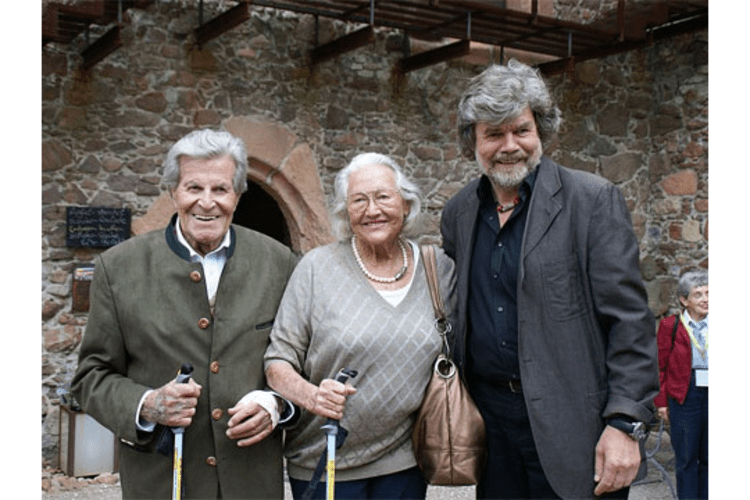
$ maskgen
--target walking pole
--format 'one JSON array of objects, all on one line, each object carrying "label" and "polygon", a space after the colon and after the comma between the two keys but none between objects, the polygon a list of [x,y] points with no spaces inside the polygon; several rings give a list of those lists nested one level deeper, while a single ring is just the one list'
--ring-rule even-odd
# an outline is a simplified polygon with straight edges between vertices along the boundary
[{"label": "walking pole", "polygon": [[[327,442],[327,500],[335,500],[335,460],[337,444],[337,439],[340,427],[338,420],[328,419],[325,425],[320,428],[325,431]],[[355,377],[358,372],[350,369],[343,369],[336,375],[335,380],[341,383],[345,383],[349,377]]]},{"label": "walking pole", "polygon": [[[174,435],[173,477],[172,500],[181,500],[182,496],[182,457],[183,439],[184,427],[171,428]],[[190,363],[186,363],[181,366],[176,379],[176,383],[188,383],[194,368]]]},{"label": "walking pole", "polygon": [[[310,500],[312,499],[322,475],[324,468],[328,468],[327,484],[328,488],[327,493],[328,500],[334,500],[335,468],[335,450],[343,445],[348,433],[347,430],[339,425],[339,421],[332,419],[328,419],[326,423],[321,428],[326,432],[326,442],[327,448],[322,453],[312,477],[307,486],[302,496],[302,500]],[[349,377],[355,377],[359,372],[346,368],[339,371],[334,380],[344,384]],[[328,464],[325,463],[328,458]]]}]

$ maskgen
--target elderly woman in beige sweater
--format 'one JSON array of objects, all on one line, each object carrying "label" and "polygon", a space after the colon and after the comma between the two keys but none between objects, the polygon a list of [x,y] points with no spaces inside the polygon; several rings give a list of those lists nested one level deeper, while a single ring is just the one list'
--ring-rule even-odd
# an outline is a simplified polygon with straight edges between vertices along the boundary
[{"label": "elderly woman in beige sweater", "polygon": [[[434,317],[424,270],[420,262],[418,245],[405,237],[412,233],[420,208],[419,191],[391,158],[373,152],[356,156],[338,175],[335,182],[334,225],[341,239],[337,242],[311,251],[302,258],[291,278],[277,315],[265,357],[266,376],[271,387],[303,409],[299,424],[287,433],[285,451],[294,498],[302,496],[325,447],[325,437],[320,428],[328,418],[337,419],[350,433],[336,457],[336,496],[343,498],[425,498],[426,484],[416,464],[411,439],[415,411],[419,408],[441,340],[433,325]],[[450,307],[454,288],[454,263],[438,249],[438,275],[445,302]],[[332,380],[337,372],[346,366],[358,372],[352,386]],[[321,480],[314,498],[325,498],[325,482]]]}]

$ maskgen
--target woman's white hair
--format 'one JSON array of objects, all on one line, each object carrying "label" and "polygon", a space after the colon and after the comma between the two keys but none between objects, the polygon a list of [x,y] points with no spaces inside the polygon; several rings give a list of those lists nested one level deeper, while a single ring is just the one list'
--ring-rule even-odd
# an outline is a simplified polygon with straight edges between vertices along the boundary
[{"label": "woman's white hair", "polygon": [[414,236],[417,231],[417,220],[421,210],[421,200],[419,188],[407,178],[398,164],[388,156],[382,154],[369,152],[360,154],[354,157],[347,166],[336,175],[334,186],[334,199],[331,217],[334,234],[341,240],[345,240],[353,235],[347,209],[347,199],[350,175],[365,166],[376,164],[386,166],[394,172],[396,187],[399,193],[408,204],[408,212],[402,230],[403,236]]}]

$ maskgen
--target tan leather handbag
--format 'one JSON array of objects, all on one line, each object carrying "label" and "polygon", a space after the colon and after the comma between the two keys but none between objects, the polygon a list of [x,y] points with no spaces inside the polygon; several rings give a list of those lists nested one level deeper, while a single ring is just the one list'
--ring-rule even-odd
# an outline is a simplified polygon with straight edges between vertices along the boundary
[{"label": "tan leather handbag", "polygon": [[432,376],[428,384],[423,401],[417,415],[412,437],[414,450],[418,464],[429,485],[460,486],[477,484],[482,475],[487,455],[485,425],[481,415],[459,376],[458,369],[451,358],[447,336],[452,328],[445,314],[437,276],[435,249],[433,245],[422,245],[421,252],[435,314],[435,326],[443,341],[443,351],[438,356],[434,364]]}]

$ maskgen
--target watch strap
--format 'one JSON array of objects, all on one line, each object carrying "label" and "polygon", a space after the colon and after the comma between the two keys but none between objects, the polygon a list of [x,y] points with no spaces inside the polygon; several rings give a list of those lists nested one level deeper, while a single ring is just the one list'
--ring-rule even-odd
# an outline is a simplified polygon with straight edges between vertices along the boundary
[{"label": "watch strap", "polygon": [[607,420],[607,425],[611,426],[625,433],[634,440],[638,441],[646,437],[647,431],[645,424],[626,417],[619,417],[614,417]]}]

